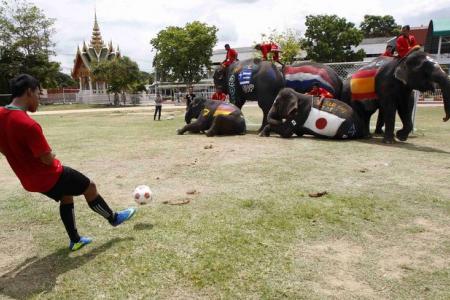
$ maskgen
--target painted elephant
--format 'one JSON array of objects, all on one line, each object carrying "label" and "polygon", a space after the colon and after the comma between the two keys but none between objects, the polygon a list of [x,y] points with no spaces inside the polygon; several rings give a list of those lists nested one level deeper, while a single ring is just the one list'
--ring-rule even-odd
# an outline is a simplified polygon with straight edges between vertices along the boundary
[{"label": "painted elephant", "polygon": [[356,72],[344,82],[342,99],[349,102],[354,109],[363,119],[368,130],[371,116],[379,107],[383,116],[382,122],[378,122],[377,127],[378,132],[384,123],[385,129],[383,143],[393,143],[394,137],[395,116],[397,111],[403,124],[402,128],[396,132],[396,137],[401,141],[406,141],[413,128],[412,119],[412,113],[414,104],[413,89],[423,92],[428,91],[434,91],[436,83],[443,92],[445,116],[442,120],[447,121],[450,117],[450,81],[447,75],[437,63],[418,47],[412,49],[405,58],[400,59],[381,56],[365,67]]},{"label": "painted elephant", "polygon": [[291,87],[300,92],[304,92],[309,91],[315,83],[326,89],[338,98],[341,92],[342,83],[334,70],[322,64],[307,62],[291,66],[285,66],[281,71],[274,65],[270,62],[257,59],[252,59],[235,62],[227,68],[219,67],[215,72],[213,77],[215,86],[226,92],[229,96],[232,103],[241,108],[247,100],[258,100],[258,104],[263,112],[263,117],[262,124],[259,130],[260,132],[267,123],[267,114],[271,107],[276,96],[281,89],[286,86]]},{"label": "painted elephant", "polygon": [[349,105],[341,101],[334,99],[316,97],[299,93],[290,88],[284,88],[279,93],[273,105],[268,114],[268,123],[260,134],[260,136],[269,136],[272,131],[277,133],[284,137],[290,137],[294,134],[301,136],[305,134],[315,135],[313,136],[339,139],[348,139],[361,138],[366,135],[365,129],[365,125],[362,120]]},{"label": "painted elephant", "polygon": [[[185,120],[187,124],[182,128],[177,130],[177,134],[183,134],[187,131],[195,133],[205,132],[207,136],[222,135],[244,134],[246,130],[246,126],[244,117],[240,109],[233,104],[215,100],[207,100],[201,97],[196,97],[189,105],[185,115]],[[196,121],[191,123],[193,118],[196,118]]]}]

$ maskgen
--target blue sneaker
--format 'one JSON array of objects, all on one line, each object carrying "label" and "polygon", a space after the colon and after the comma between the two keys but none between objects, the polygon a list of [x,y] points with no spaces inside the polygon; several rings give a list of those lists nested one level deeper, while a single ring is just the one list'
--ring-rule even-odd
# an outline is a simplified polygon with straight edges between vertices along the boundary
[{"label": "blue sneaker", "polygon": [[115,218],[112,224],[112,226],[116,227],[117,226],[130,219],[131,219],[137,210],[136,208],[132,207],[131,207],[124,210],[120,211],[115,214]]},{"label": "blue sneaker", "polygon": [[69,245],[69,249],[72,251],[75,251],[80,249],[84,246],[91,243],[92,241],[92,239],[88,237],[80,237],[80,241],[75,243],[71,241]]}]

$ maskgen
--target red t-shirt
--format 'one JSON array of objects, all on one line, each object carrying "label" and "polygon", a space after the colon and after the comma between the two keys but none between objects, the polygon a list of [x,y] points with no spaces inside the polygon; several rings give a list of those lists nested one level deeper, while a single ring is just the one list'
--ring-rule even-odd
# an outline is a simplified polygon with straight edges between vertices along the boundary
[{"label": "red t-shirt", "polygon": [[220,92],[215,92],[212,96],[212,100],[216,100],[225,101],[226,99],[226,94],[221,92],[219,93]]},{"label": "red t-shirt", "polygon": [[41,126],[23,111],[14,109],[0,108],[0,151],[6,158],[11,167],[21,182],[22,186],[27,190],[31,192],[47,192],[55,185],[63,170],[60,160],[54,159],[53,165],[45,165],[40,159],[41,156],[52,151],[44,136]]},{"label": "red t-shirt", "polygon": [[414,36],[413,35],[409,35],[408,37],[401,35],[397,38],[396,44],[396,48],[398,55],[400,58],[404,57],[408,53],[411,48],[417,45],[417,43]]},{"label": "red t-shirt", "polygon": [[311,91],[307,93],[307,94],[311,95],[316,96],[327,98],[333,99],[334,97],[331,93],[326,90],[326,89],[319,87],[319,88],[311,90]]},{"label": "red t-shirt", "polygon": [[268,43],[269,44],[262,44],[260,45],[261,49],[262,56],[263,60],[267,60],[267,55],[270,51],[271,53],[272,48],[272,44]]},{"label": "red t-shirt", "polygon": [[226,57],[226,61],[224,63],[225,66],[227,67],[233,63],[237,58],[237,51],[231,48],[227,51]]}]

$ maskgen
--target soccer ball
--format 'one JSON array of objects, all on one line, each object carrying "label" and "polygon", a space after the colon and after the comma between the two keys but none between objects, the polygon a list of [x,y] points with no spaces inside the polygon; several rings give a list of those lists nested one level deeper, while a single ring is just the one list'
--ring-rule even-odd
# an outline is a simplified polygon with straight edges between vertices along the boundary
[{"label": "soccer ball", "polygon": [[133,193],[134,200],[139,204],[141,205],[149,203],[152,199],[152,192],[150,188],[146,185],[140,185],[136,187]]}]

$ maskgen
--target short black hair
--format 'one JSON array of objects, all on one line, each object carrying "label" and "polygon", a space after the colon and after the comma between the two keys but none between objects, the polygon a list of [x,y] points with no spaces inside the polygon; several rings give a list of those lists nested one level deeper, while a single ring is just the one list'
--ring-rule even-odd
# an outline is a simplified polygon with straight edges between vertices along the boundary
[{"label": "short black hair", "polygon": [[231,46],[229,44],[225,44],[224,48],[225,47],[226,48]]},{"label": "short black hair", "polygon": [[409,25],[405,25],[401,28],[403,29],[410,30],[410,26]]},{"label": "short black hair", "polygon": [[27,74],[21,74],[17,76],[10,80],[11,99],[22,96],[29,88],[33,90],[33,91],[37,89],[38,87],[40,90],[40,84],[38,80],[32,76]]}]

